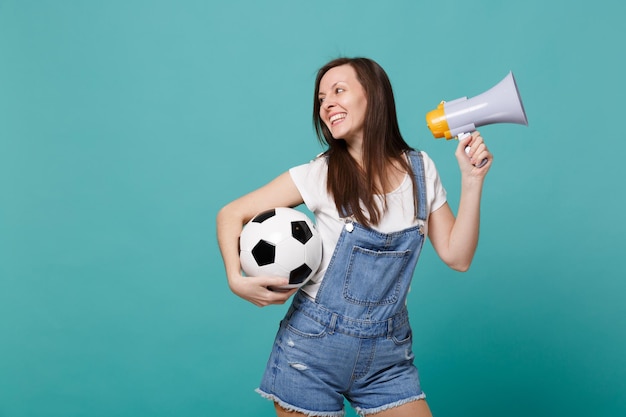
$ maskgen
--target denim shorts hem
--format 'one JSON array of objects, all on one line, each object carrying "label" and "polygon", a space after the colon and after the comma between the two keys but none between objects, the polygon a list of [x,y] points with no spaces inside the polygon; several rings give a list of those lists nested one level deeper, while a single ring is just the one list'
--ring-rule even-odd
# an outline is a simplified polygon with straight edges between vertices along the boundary
[{"label": "denim shorts hem", "polygon": [[367,408],[355,407],[356,412],[360,416],[365,416],[370,414],[374,414],[393,408],[398,407],[411,402],[425,399],[426,395],[422,392],[420,395],[414,396],[375,408]]},{"label": "denim shorts hem", "polygon": [[265,392],[258,387],[255,391],[263,397],[276,403],[280,406],[287,411],[294,412],[298,412],[306,415],[310,417],[343,417],[345,414],[345,410],[333,411],[326,412],[320,411],[312,411],[300,408],[292,405],[283,401],[275,395],[271,394]]}]

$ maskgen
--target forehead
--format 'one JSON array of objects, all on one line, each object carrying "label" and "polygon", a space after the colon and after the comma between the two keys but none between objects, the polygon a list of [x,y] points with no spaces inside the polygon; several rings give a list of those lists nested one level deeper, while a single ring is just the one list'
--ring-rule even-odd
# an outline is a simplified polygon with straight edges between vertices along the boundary
[{"label": "forehead", "polygon": [[343,82],[349,84],[355,83],[355,82],[360,84],[357,78],[356,72],[352,66],[348,64],[335,67],[328,70],[323,76],[320,81],[320,92],[330,88],[336,83]]}]

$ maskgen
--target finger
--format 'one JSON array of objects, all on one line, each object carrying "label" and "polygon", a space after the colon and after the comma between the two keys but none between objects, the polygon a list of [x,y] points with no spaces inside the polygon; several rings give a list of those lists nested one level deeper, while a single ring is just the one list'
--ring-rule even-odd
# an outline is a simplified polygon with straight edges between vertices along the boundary
[{"label": "finger", "polygon": [[472,159],[474,165],[478,168],[484,167],[487,163],[492,162],[493,156],[484,144],[481,144],[480,149],[477,150]]},{"label": "finger", "polygon": [[274,291],[270,289],[265,288],[263,292],[252,302],[259,307],[263,307],[271,305],[277,305],[284,304],[298,289],[296,288],[288,290],[282,291]]},{"label": "finger", "polygon": [[474,159],[474,158],[478,159],[479,158],[477,157],[486,152],[486,146],[484,143],[480,142],[475,142],[471,144],[469,152],[468,150],[467,152],[470,159]]},{"label": "finger", "polygon": [[476,163],[472,164],[477,168],[482,168],[490,162],[489,158],[485,157],[483,158],[478,158]]},{"label": "finger", "polygon": [[475,131],[470,135],[468,143],[462,143],[467,145],[464,149],[472,165],[478,168],[481,168],[487,164],[490,155],[484,142],[484,140],[479,131]]},{"label": "finger", "polygon": [[249,300],[259,307],[263,307],[276,304],[284,304],[287,300],[295,291],[283,292],[279,292],[273,291],[267,288],[262,288],[262,290]]},{"label": "finger", "polygon": [[270,276],[261,276],[259,277],[254,277],[257,285],[267,288],[276,287],[280,287],[285,286],[289,284],[289,279],[284,277]]},{"label": "finger", "polygon": [[479,132],[473,132],[473,133],[469,139],[469,141],[467,144],[471,149],[469,154],[472,155],[476,153],[480,147],[484,142],[483,138],[482,137]]},{"label": "finger", "polygon": [[469,144],[471,141],[471,136],[467,137],[459,140],[459,142],[455,153],[456,153],[457,158],[469,160],[469,154],[470,156],[471,146],[470,148]]},{"label": "finger", "polygon": [[463,137],[459,138],[458,143],[458,149],[463,149],[468,146],[469,146],[473,139],[473,135],[466,135]]},{"label": "finger", "polygon": [[456,151],[456,156],[462,169],[463,168],[468,169],[470,165],[479,169],[484,167],[490,162],[491,156],[479,131],[475,131],[470,134],[458,134],[458,143]]},{"label": "finger", "polygon": [[283,304],[294,294],[298,291],[298,288],[291,288],[293,289],[277,291],[273,291],[273,296],[272,294],[271,300],[273,304]]}]

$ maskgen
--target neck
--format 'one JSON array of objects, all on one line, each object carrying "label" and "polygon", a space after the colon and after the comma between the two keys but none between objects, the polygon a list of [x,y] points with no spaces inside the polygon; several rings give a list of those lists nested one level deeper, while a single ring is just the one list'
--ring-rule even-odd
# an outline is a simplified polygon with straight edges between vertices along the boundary
[{"label": "neck", "polygon": [[362,140],[358,140],[360,141],[349,141],[351,142],[346,141],[347,143],[347,148],[349,153],[352,157],[359,165],[359,166],[363,167],[363,157]]}]

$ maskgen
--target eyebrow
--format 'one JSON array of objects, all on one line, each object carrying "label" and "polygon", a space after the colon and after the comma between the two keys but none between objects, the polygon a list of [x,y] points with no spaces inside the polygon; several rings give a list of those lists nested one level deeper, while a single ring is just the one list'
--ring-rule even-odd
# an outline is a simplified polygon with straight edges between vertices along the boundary
[{"label": "eyebrow", "polygon": [[[347,83],[344,81],[340,81],[342,80],[335,82],[330,88],[331,90],[339,84],[342,83]],[[319,97],[323,95],[325,95],[326,94],[320,91],[318,94],[318,98]]]}]

